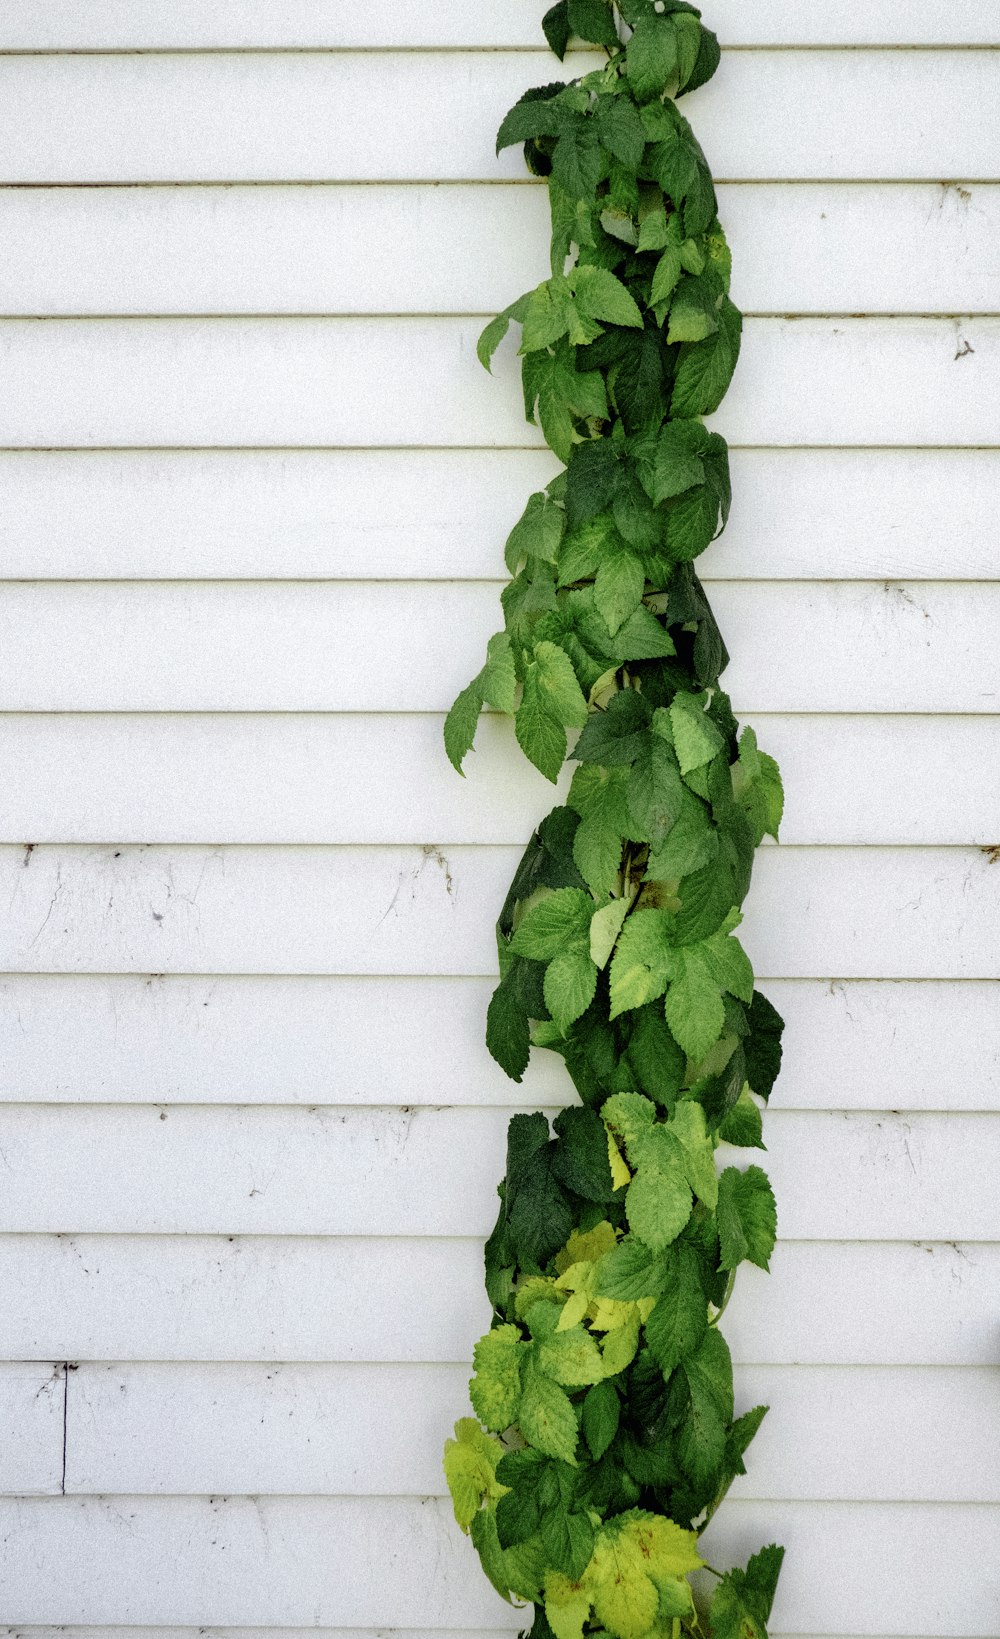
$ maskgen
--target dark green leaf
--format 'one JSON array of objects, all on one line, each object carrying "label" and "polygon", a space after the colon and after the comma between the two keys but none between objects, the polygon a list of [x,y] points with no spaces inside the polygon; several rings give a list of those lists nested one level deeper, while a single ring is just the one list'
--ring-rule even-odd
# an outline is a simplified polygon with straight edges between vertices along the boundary
[{"label": "dark green leaf", "polygon": [[716,333],[703,341],[685,345],[681,350],[671,401],[671,414],[682,417],[711,414],[717,409],[730,383],[739,354],[742,322],[740,313],[728,298],[724,298],[723,304],[719,311],[719,327]]},{"label": "dark green leaf", "polygon": [[570,31],[568,13],[568,0],[558,0],[557,4],[551,7],[542,18],[542,28],[550,48],[561,61],[565,56],[568,45]]},{"label": "dark green leaf", "polygon": [[781,1043],[783,1020],[762,992],[754,991],[749,1010],[750,1034],[745,1044],[748,1081],[753,1092],[767,1101],[780,1069],[782,1052]]},{"label": "dark green leaf", "polygon": [[578,739],[572,755],[575,760],[585,763],[599,763],[606,767],[632,763],[641,750],[650,718],[650,708],[641,693],[633,689],[622,689],[612,696],[605,710],[592,713]]},{"label": "dark green leaf", "polygon": [[552,173],[563,189],[571,198],[590,201],[606,172],[607,160],[593,122],[580,117],[559,136],[552,154]]},{"label": "dark green leaf", "polygon": [[509,1077],[519,1083],[529,1062],[530,1043],[528,1018],[521,1007],[511,975],[507,974],[494,992],[487,1011],[486,1044],[491,1055]]},{"label": "dark green leaf", "polygon": [[598,1460],[604,1455],[618,1431],[620,1412],[620,1402],[618,1394],[611,1382],[605,1381],[592,1386],[583,1402],[582,1415],[582,1426],[584,1437],[593,1457]]},{"label": "dark green leaf", "polygon": [[649,1347],[665,1377],[698,1349],[707,1331],[708,1310],[706,1296],[701,1284],[697,1257],[692,1247],[682,1241],[668,1248],[665,1256],[669,1261],[669,1276],[664,1289],[646,1323],[646,1334]]},{"label": "dark green leaf", "polygon": [[642,161],[646,138],[645,129],[635,105],[627,94],[614,97],[605,97],[599,102],[596,120],[598,133],[603,144],[622,164],[633,171],[637,171]]},{"label": "dark green leaf", "polygon": [[670,1109],[684,1084],[687,1058],[669,1032],[661,1006],[650,1003],[631,1014],[632,1030],[628,1047],[628,1060],[634,1071],[641,1090],[658,1103]]},{"label": "dark green leaf", "polygon": [[594,1111],[574,1106],[561,1111],[554,1121],[555,1131],[560,1137],[553,1152],[552,1173],[565,1187],[586,1200],[602,1203],[610,1201],[615,1193],[609,1162],[606,1130],[598,1115]]},{"label": "dark green leaf", "polygon": [[774,1197],[768,1178],[761,1168],[753,1165],[742,1172],[731,1166],[721,1173],[717,1216],[720,1239],[720,1266],[726,1269],[733,1270],[745,1259],[766,1270],[775,1245],[776,1229],[776,1209]]},{"label": "dark green leaf", "polygon": [[611,438],[601,438],[574,446],[568,464],[566,499],[566,514],[570,528],[574,528],[605,510],[609,504],[614,490],[618,464]]},{"label": "dark green leaf", "polygon": [[604,0],[568,0],[568,12],[570,31],[581,39],[598,45],[616,47],[619,42],[610,7]]},{"label": "dark green leaf", "polygon": [[[497,154],[506,147],[533,137],[556,134],[566,119],[566,114],[552,101],[541,95],[528,92],[514,105],[503,119],[497,136],[496,147]],[[547,92],[555,93],[564,88],[560,85],[554,87],[538,88],[542,93]]]}]

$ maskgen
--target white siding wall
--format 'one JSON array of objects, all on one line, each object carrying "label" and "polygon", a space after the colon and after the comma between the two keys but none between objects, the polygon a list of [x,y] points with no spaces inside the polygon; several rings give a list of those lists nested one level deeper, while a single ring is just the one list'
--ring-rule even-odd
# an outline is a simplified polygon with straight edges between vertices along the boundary
[{"label": "white siding wall", "polygon": [[[340,1639],[503,1633],[520,1620],[489,1591],[442,1498],[439,1445],[464,1404],[468,1356],[486,1318],[479,1268],[509,1108],[566,1099],[558,1064],[537,1063],[519,1089],[492,1067],[481,1041],[496,910],[519,849],[550,793],[492,722],[463,783],[444,764],[440,718],[493,628],[504,535],[552,460],[523,421],[510,357],[487,379],[472,353],[480,321],[545,271],[545,197],[491,141],[507,103],[552,69],[537,48],[542,0],[331,5],[327,0],[52,0],[0,16],[0,721],[0,1621],[27,1639],[182,1639],[337,1630]],[[716,1563],[778,1536],[790,1549],[774,1621],[779,1635],[989,1639],[1000,1631],[1000,1234],[1000,882],[997,453],[1000,442],[1000,19],[995,0],[717,1],[708,9],[729,50],[689,110],[718,176],[747,323],[744,361],[717,422],[734,443],[734,522],[703,563],[733,656],[730,687],[787,776],[786,840],[760,855],[747,936],[766,989],[788,1018],[787,1063],[766,1129],[783,1233],[770,1278],[744,1273],[730,1323],[741,1403],[772,1402],[750,1469],[711,1529]]]}]

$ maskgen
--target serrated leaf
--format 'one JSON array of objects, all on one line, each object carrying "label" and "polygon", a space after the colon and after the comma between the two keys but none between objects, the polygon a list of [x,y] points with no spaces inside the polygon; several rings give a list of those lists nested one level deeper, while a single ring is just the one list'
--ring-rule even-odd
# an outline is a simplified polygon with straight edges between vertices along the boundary
[{"label": "serrated leaf", "polygon": [[662,1105],[671,1108],[685,1080],[686,1058],[670,1034],[661,1008],[654,1002],[636,1012],[633,1017],[632,1030],[626,1056],[642,1091]]},{"label": "serrated leaf", "polygon": [[669,302],[680,278],[682,266],[679,246],[668,244],[655,269],[650,291],[650,305],[658,309]]},{"label": "serrated leaf", "polygon": [[591,1388],[583,1403],[582,1416],[582,1426],[584,1437],[594,1459],[599,1460],[605,1453],[615,1437],[619,1424],[621,1405],[618,1394],[610,1382],[602,1381]]},{"label": "serrated leaf", "polygon": [[725,1013],[719,986],[702,961],[687,950],[681,949],[675,952],[671,979],[664,1006],[666,1020],[673,1036],[691,1059],[697,1062],[703,1059],[724,1029]]},{"label": "serrated leaf", "polygon": [[[564,1186],[586,1200],[603,1203],[610,1200],[615,1190],[608,1159],[605,1128],[598,1114],[592,1109],[570,1107],[559,1113],[554,1123],[559,1139],[552,1160],[552,1172]],[[583,1255],[578,1241],[566,1249],[574,1263]]]},{"label": "serrated leaf", "polygon": [[630,906],[629,899],[616,899],[595,911],[591,921],[590,932],[590,958],[599,970],[603,968],[609,959]]},{"label": "serrated leaf", "polygon": [[487,661],[480,675],[479,684],[485,702],[499,711],[509,715],[513,714],[516,694],[516,675],[510,639],[506,633],[498,633],[489,640]]},{"label": "serrated leaf", "polygon": [[462,773],[463,760],[472,747],[483,702],[483,696],[478,677],[461,691],[446,716],[444,727],[444,740],[446,752],[450,761],[457,772]]},{"label": "serrated leaf", "polygon": [[605,710],[592,713],[577,740],[572,756],[578,762],[602,764],[605,768],[633,763],[645,741],[645,732],[650,719],[650,708],[641,693],[634,689],[621,689],[611,697]]},{"label": "serrated leaf", "polygon": [[[665,1517],[632,1510],[606,1522],[598,1531],[592,1560],[584,1578],[598,1621],[619,1639],[642,1639],[653,1627],[663,1592],[702,1564],[696,1545],[696,1536]],[[694,1612],[688,1592],[686,1610]]]},{"label": "serrated leaf", "polygon": [[634,1160],[631,1151],[650,1130],[656,1120],[657,1112],[653,1102],[640,1094],[628,1092],[614,1093],[604,1101],[600,1112],[601,1118],[606,1126],[613,1131],[617,1140],[624,1144],[630,1160]]},{"label": "serrated leaf", "polygon": [[530,1033],[528,1017],[520,1001],[514,980],[508,974],[494,990],[487,1012],[486,1037],[487,1048],[494,1059],[511,1079],[519,1083],[529,1062],[530,1046]]},{"label": "serrated leaf", "polygon": [[609,271],[598,266],[578,264],[569,277],[577,305],[586,315],[596,320],[627,327],[643,328],[643,319],[636,302],[624,285]]},{"label": "serrated leaf", "polygon": [[646,140],[645,129],[637,109],[629,96],[615,96],[601,99],[598,107],[597,127],[602,143],[620,162],[634,172],[638,170],[641,164]]},{"label": "serrated leaf", "polygon": [[673,27],[666,18],[647,15],[640,18],[628,43],[626,54],[626,74],[639,102],[646,102],[658,97],[676,77],[678,66],[677,42]]},{"label": "serrated leaf", "polygon": [[733,1167],[726,1168],[720,1176],[717,1216],[720,1240],[720,1267],[734,1270],[744,1259],[767,1271],[776,1237],[776,1204],[769,1180],[761,1168],[752,1165],[742,1172]]},{"label": "serrated leaf", "polygon": [[651,851],[647,867],[647,875],[650,880],[659,881],[683,878],[712,862],[719,850],[718,834],[712,825],[709,809],[705,803],[685,788],[682,798],[680,814],[663,842],[655,846]]},{"label": "serrated leaf", "polygon": [[548,697],[542,687],[537,664],[532,661],[527,668],[521,702],[515,716],[515,732],[518,742],[525,754],[546,778],[555,783],[566,755],[567,739],[565,729],[549,709]]},{"label": "serrated leaf", "polygon": [[577,1422],[571,1401],[563,1389],[536,1369],[528,1370],[518,1412],[518,1424],[525,1439],[538,1450],[575,1466],[578,1434]]},{"label": "serrated leaf", "polygon": [[560,276],[545,281],[532,291],[527,301],[522,327],[521,355],[549,348],[567,334],[572,320],[572,301],[566,280]]},{"label": "serrated leaf", "polygon": [[626,1236],[618,1245],[604,1256],[599,1266],[597,1292],[599,1296],[623,1302],[634,1302],[647,1297],[659,1297],[665,1290],[671,1279],[671,1266],[668,1259],[652,1253],[648,1247],[632,1236]]},{"label": "serrated leaf", "polygon": [[475,1419],[465,1417],[455,1424],[455,1438],[445,1441],[443,1467],[453,1503],[456,1521],[466,1531],[483,1503],[495,1503],[503,1488],[496,1483],[496,1467],[504,1452],[500,1442],[485,1432]]},{"label": "serrated leaf", "polygon": [[499,129],[496,142],[496,150],[498,154],[507,146],[539,136],[556,134],[565,118],[563,110],[553,101],[547,98],[533,97],[529,94],[518,101],[506,114]]},{"label": "serrated leaf", "polygon": [[672,748],[659,737],[649,735],[632,768],[627,789],[628,805],[641,839],[655,845],[662,842],[680,815],[684,790]]},{"label": "serrated leaf", "polygon": [[674,746],[682,775],[686,775],[710,761],[726,745],[723,737],[697,697],[680,691],[674,698],[669,709]]},{"label": "serrated leaf", "polygon": [[552,893],[531,908],[513,935],[510,947],[513,954],[546,961],[568,950],[586,954],[589,949],[589,931],[594,904],[590,895],[577,888],[563,888]]},{"label": "serrated leaf", "polygon": [[552,156],[552,171],[560,185],[571,198],[590,202],[606,170],[607,161],[593,122],[582,120],[562,132],[555,145]]},{"label": "serrated leaf", "polygon": [[681,279],[671,302],[667,340],[670,344],[699,342],[719,330],[715,309],[716,287],[702,279],[688,275]]},{"label": "serrated leaf", "polygon": [[[545,1578],[545,1617],[554,1639],[583,1639],[583,1628],[589,1616],[590,1600],[588,1595],[575,1579],[571,1579],[557,1571],[547,1571]],[[547,1639],[547,1635],[538,1635],[536,1639]]]},{"label": "serrated leaf", "polygon": [[594,1384],[600,1381],[604,1373],[602,1358],[596,1343],[590,1333],[580,1324],[563,1331],[557,1331],[538,1345],[538,1368],[548,1377],[563,1386],[575,1388]]},{"label": "serrated leaf", "polygon": [[782,1548],[772,1545],[752,1557],[745,1571],[734,1569],[725,1574],[715,1591],[711,1607],[712,1639],[767,1639],[767,1627],[784,1552]]},{"label": "serrated leaf", "polygon": [[581,1577],[591,1557],[594,1539],[594,1528],[588,1516],[581,1512],[571,1512],[563,1505],[542,1512],[541,1536],[549,1563],[568,1577],[575,1579]]},{"label": "serrated leaf", "polygon": [[739,355],[742,324],[742,317],[727,296],[718,312],[718,330],[705,340],[684,345],[680,355],[671,400],[671,414],[680,418],[711,414],[718,408],[731,380]]},{"label": "serrated leaf", "polygon": [[655,1252],[663,1251],[680,1234],[687,1222],[692,1208],[692,1196],[679,1160],[670,1161],[665,1156],[659,1166],[642,1166],[629,1186],[626,1198],[626,1214],[630,1228],[637,1237]]},{"label": "serrated leaf", "polygon": [[615,402],[627,432],[634,433],[659,420],[663,412],[665,369],[661,335],[654,329],[646,328],[641,331],[629,331],[614,371],[613,388]]},{"label": "serrated leaf", "polygon": [[570,31],[568,13],[568,0],[557,0],[557,4],[553,5],[542,17],[542,26],[546,40],[552,50],[561,61],[565,56],[568,45]]},{"label": "serrated leaf", "polygon": [[651,1313],[646,1320],[646,1337],[651,1353],[666,1378],[678,1364],[698,1348],[707,1330],[708,1305],[700,1279],[697,1254],[691,1246],[675,1242],[667,1252],[669,1275]]},{"label": "serrated leaf", "polygon": [[487,1429],[502,1432],[516,1420],[521,1394],[521,1367],[527,1348],[516,1325],[501,1325],[488,1333],[475,1345],[473,1358],[475,1374],[470,1383],[470,1399],[478,1417]]},{"label": "serrated leaf", "polygon": [[707,1133],[705,1113],[703,1107],[690,1099],[683,1099],[676,1105],[670,1124],[670,1131],[676,1135],[684,1152],[685,1175],[693,1191],[710,1210],[714,1210],[718,1199],[718,1175],[716,1169],[713,1144]]},{"label": "serrated leaf", "polygon": [[597,970],[589,955],[573,951],[567,951],[550,961],[545,974],[544,991],[546,1005],[560,1031],[565,1032],[573,1022],[583,1014],[593,999],[596,990]]},{"label": "serrated leaf", "polygon": [[568,16],[571,32],[584,40],[597,45],[616,47],[619,42],[609,5],[603,0],[568,0]]},{"label": "serrated leaf", "polygon": [[511,1603],[510,1590],[503,1554],[500,1548],[494,1512],[482,1509],[474,1517],[470,1526],[470,1534],[485,1574],[496,1590],[507,1603]]},{"label": "serrated leaf", "polygon": [[566,727],[581,728],[587,723],[588,707],[569,658],[557,644],[545,641],[535,645],[534,660],[537,667],[539,683],[547,708]]},{"label": "serrated leaf", "polygon": [[780,1069],[782,1055],[781,1040],[784,1022],[773,1006],[761,992],[753,991],[748,1018],[750,1033],[745,1044],[747,1077],[751,1090],[766,1101],[769,1096]]},{"label": "serrated leaf", "polygon": [[745,1087],[735,1106],[727,1114],[719,1130],[720,1140],[737,1147],[751,1147],[767,1149],[763,1142],[761,1111]]},{"label": "serrated leaf", "polygon": [[615,635],[626,620],[640,604],[645,585],[645,573],[636,555],[623,546],[613,548],[604,555],[597,573],[594,589],[595,604],[605,621],[611,634]]},{"label": "serrated leaf", "polygon": [[671,963],[671,949],[668,942],[669,924],[659,910],[643,909],[634,912],[627,921],[620,937],[612,960],[610,974],[610,1018],[653,1001],[665,992]]}]

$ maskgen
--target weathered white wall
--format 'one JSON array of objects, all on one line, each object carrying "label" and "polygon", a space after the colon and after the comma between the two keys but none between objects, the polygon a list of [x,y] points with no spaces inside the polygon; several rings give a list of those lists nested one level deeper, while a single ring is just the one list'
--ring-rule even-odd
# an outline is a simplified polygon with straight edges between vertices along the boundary
[{"label": "weathered white wall", "polygon": [[[2,8],[0,50],[0,1312],[0,1621],[28,1639],[130,1639],[339,1630],[341,1639],[502,1631],[519,1621],[487,1588],[441,1497],[440,1443],[464,1404],[470,1346],[487,1320],[479,1270],[508,1107],[558,1104],[569,1091],[554,1062],[508,1084],[480,1044],[496,909],[523,840],[551,794],[491,722],[463,783],[444,764],[440,718],[494,626],[503,537],[552,460],[522,421],[511,358],[488,380],[472,353],[481,320],[545,271],[545,197],[491,141],[507,103],[552,69],[537,47],[542,0],[377,0],[357,9],[318,0],[53,0]],[[730,1323],[741,1402],[773,1404],[743,1480],[711,1529],[716,1562],[778,1536],[790,1549],[774,1622],[779,1635],[989,1639],[1000,1631],[1000,1242],[996,1197],[1000,1141],[997,479],[1000,438],[1000,21],[995,0],[716,1],[710,13],[728,47],[718,79],[689,102],[721,187],[747,325],[744,359],[718,422],[734,443],[734,521],[703,563],[732,653],[731,691],[785,767],[786,841],[760,855],[747,938],[768,992],[788,1018],[787,1063],[766,1128],[783,1232],[771,1278],[744,1273]]]}]

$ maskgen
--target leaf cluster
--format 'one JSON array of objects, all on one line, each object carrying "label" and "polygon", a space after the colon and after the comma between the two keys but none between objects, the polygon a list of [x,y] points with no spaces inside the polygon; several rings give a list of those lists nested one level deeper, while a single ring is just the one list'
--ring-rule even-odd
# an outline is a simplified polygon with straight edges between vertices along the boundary
[{"label": "leaf cluster", "polygon": [[703,422],[719,406],[738,360],[741,318],[729,296],[730,261],[708,163],[675,99],[708,80],[720,61],[716,39],[685,0],[559,0],[542,19],[547,42],[561,59],[573,37],[605,49],[604,68],[527,91],[501,123],[497,150],[518,142],[549,193],[553,226],[549,276],[485,327],[478,352],[486,369],[513,324],[519,328],[525,416],[538,424],[564,470],[529,501],[507,540],[503,627],[445,721],[446,752],[460,772],[484,707],[509,715],[524,754],[553,783],[571,766],[563,797],[529,841],[496,925],[500,979],[487,1013],[487,1046],[508,1075],[520,1081],[534,1046],[561,1054],[581,1102],[556,1116],[520,1114],[511,1120],[498,1219],[485,1249],[492,1327],[475,1347],[471,1418],[461,1420],[444,1458],[456,1512],[499,1593],[535,1604],[533,1639],[678,1639],[682,1633],[764,1639],[783,1551],[771,1546],[720,1578],[708,1611],[698,1611],[688,1575],[702,1567],[697,1538],[737,1474],[766,1407],[736,1414],[731,1358],[718,1324],[744,1261],[766,1270],[776,1239],[776,1206],[765,1171],[738,1154],[763,1148],[761,1112],[780,1068],[782,1020],[759,990],[737,931],[758,844],[778,834],[783,797],[778,766],[738,724],[719,680],[729,657],[693,563],[727,523],[731,499],[727,444]]}]

